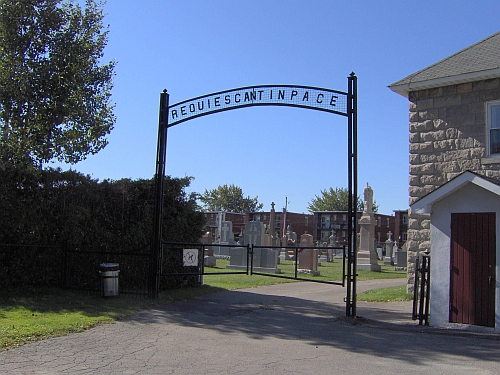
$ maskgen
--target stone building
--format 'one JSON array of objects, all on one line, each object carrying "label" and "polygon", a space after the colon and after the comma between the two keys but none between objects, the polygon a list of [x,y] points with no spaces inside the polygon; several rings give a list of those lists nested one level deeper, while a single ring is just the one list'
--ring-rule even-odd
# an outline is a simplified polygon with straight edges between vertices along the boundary
[{"label": "stone building", "polygon": [[[500,180],[500,31],[440,61],[389,85],[391,90],[409,99],[409,200],[410,206],[464,172],[469,171],[489,179]],[[418,253],[431,248],[431,221],[429,215],[419,215],[410,209],[407,237],[408,261],[408,290],[412,292],[415,272],[415,258]]]},{"label": "stone building", "polygon": [[291,232],[295,232],[299,239],[302,234],[307,233],[311,235],[314,229],[313,222],[313,214],[297,213],[283,210],[282,212],[277,211],[275,214],[275,227],[273,231],[270,227],[271,225],[270,221],[271,215],[271,211],[263,212],[256,212],[248,214],[249,221],[258,221],[263,223],[266,229],[266,233],[273,234],[279,238],[281,238],[286,232],[289,227]]},{"label": "stone building", "polygon": [[394,228],[394,232],[393,238],[398,244],[400,248],[405,244],[407,240],[408,222],[408,210],[406,209],[404,210],[394,210],[394,216],[395,214],[394,223],[395,221]]}]

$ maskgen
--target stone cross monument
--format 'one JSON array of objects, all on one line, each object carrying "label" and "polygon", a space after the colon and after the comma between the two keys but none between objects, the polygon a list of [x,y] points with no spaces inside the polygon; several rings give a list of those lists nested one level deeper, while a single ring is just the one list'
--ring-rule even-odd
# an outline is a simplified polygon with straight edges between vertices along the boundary
[{"label": "stone cross monument", "polygon": [[374,271],[381,272],[381,267],[378,263],[378,259],[375,250],[375,230],[376,222],[373,211],[373,189],[367,184],[364,190],[364,207],[362,215],[359,221],[360,231],[360,236],[359,247],[357,255],[357,269],[359,270]]},{"label": "stone cross monument", "polygon": [[396,242],[392,241],[392,233],[390,230],[388,233],[388,238],[385,242],[386,248],[386,256],[384,260],[384,264],[387,265],[394,265],[393,256],[393,247],[395,243]]}]

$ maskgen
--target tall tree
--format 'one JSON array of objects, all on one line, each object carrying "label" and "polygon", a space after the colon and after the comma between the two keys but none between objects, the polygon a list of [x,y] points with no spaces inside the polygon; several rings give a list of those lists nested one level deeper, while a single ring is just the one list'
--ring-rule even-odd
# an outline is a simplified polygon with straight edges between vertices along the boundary
[{"label": "tall tree", "polygon": [[0,0],[0,158],[11,163],[38,166],[53,159],[73,163],[85,159],[87,155],[96,153],[107,145],[106,135],[113,129],[115,121],[113,110],[114,106],[110,101],[115,62],[111,61],[104,65],[100,64],[107,41],[108,29],[103,27],[103,2],[86,0],[83,10],[76,0]]},{"label": "tall tree", "polygon": [[226,185],[220,185],[215,189],[209,190],[205,189],[204,193],[199,198],[203,205],[203,208],[207,211],[216,211],[220,210],[223,211],[243,213],[246,212],[255,212],[261,210],[264,205],[258,202],[258,197],[250,198],[250,196],[244,197],[242,189],[233,184],[229,185],[225,184]]},{"label": "tall tree", "polygon": [[[348,211],[348,206],[349,192],[347,188],[335,188],[330,187],[329,189],[321,190],[320,192],[320,196],[316,195],[308,204],[308,211],[312,213],[312,212],[317,211]],[[358,195],[357,200],[357,210],[362,212],[363,208],[363,203],[362,199]],[[378,207],[374,201],[373,210],[377,213]]]}]

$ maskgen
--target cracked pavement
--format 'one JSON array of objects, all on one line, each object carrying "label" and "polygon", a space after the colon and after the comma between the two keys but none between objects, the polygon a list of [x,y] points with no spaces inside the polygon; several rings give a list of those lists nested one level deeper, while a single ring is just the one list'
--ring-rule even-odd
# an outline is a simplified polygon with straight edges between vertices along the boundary
[{"label": "cracked pavement", "polygon": [[[141,312],[131,318],[111,324],[99,326],[84,332],[41,341],[0,353],[0,374],[34,374],[38,375],[67,374],[226,374],[336,374],[359,373],[382,374],[397,372],[404,374],[438,373],[443,374],[498,374],[500,362],[500,335],[437,330],[427,327],[420,327],[411,321],[411,303],[357,303],[358,319],[345,318],[344,288],[324,284],[304,283],[291,283],[214,294]],[[358,282],[358,292],[369,289],[401,284],[405,279]]]}]

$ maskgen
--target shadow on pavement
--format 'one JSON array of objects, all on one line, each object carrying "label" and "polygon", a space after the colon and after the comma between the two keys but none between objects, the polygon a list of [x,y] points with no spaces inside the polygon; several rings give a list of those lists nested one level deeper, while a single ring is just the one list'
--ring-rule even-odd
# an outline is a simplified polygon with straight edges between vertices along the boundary
[{"label": "shadow on pavement", "polygon": [[[129,323],[136,324],[165,323],[216,331],[229,334],[243,334],[255,340],[274,338],[289,340],[298,340],[317,346],[330,346],[356,353],[360,353],[401,360],[416,364],[423,364],[445,354],[496,362],[500,356],[500,348],[498,337],[488,340],[483,337],[438,334],[428,327],[409,325],[381,323],[368,319],[358,318],[346,318],[344,305],[313,301],[295,297],[268,295],[244,291],[227,291],[191,300],[167,305],[163,307],[138,314]],[[404,320],[407,315],[393,311],[395,320]],[[383,314],[383,311],[373,312]]]}]

